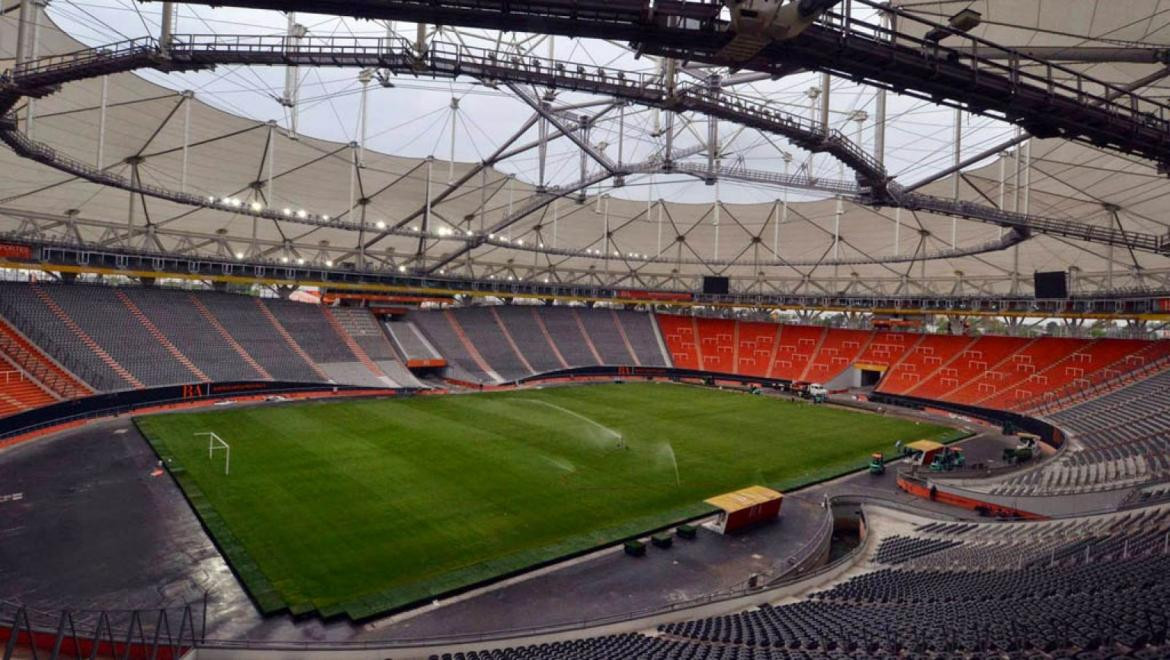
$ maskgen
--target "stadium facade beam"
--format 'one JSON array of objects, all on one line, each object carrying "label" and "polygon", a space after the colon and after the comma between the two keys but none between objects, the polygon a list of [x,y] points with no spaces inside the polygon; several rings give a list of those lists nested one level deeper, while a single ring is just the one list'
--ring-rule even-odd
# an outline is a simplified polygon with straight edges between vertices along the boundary
[{"label": "stadium facade beam", "polygon": [[952,49],[963,56],[976,56],[991,60],[1010,60],[1021,55],[1030,59],[1057,62],[1084,63],[1159,63],[1170,64],[1170,49],[1164,48],[1138,47],[1057,46],[1006,46],[1001,49],[989,48],[975,48],[971,46],[957,46]]},{"label": "stadium facade beam", "polygon": [[[951,166],[905,187],[904,191],[911,192],[917,190],[929,184],[947,177],[1004,151],[1012,148],[1030,139],[1032,135],[1026,131],[1021,131],[1019,135],[982,151]],[[1137,91],[1165,78],[1170,75],[1170,66],[1136,80],[1122,85],[1118,89],[1111,92],[1112,98],[1116,98],[1126,91]]]}]

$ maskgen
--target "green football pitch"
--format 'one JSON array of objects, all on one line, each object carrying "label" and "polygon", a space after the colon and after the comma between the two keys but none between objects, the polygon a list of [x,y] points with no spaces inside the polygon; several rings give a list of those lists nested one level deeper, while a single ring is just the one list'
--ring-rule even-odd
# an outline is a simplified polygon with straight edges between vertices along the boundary
[{"label": "green football pitch", "polygon": [[[364,618],[710,511],[704,498],[757,483],[784,490],[865,466],[871,451],[893,452],[895,440],[954,439],[956,430],[887,417],[685,385],[641,383],[345,402],[320,402],[140,417],[137,425],[169,465],[191,503],[262,610]],[[230,475],[224,475],[224,451],[209,458],[208,439],[199,432],[215,432],[230,445]]]}]

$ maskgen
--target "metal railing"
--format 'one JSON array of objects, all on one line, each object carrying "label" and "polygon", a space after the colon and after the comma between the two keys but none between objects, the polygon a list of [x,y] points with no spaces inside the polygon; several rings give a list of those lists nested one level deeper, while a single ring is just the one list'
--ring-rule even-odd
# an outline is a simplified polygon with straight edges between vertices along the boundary
[{"label": "metal railing", "polygon": [[[1027,86],[1051,96],[1064,96],[1087,108],[1095,108],[1128,122],[1154,127],[1170,135],[1170,105],[1109,82],[1093,77],[1073,68],[1025,54],[974,35],[949,28],[892,5],[876,0],[852,0],[860,4],[893,17],[892,26],[886,26],[834,10],[824,13],[819,22],[829,29],[841,30],[841,39],[863,38],[885,45],[892,50],[907,46],[919,51],[922,58],[938,65],[960,63],[967,64],[971,81],[993,76],[1009,81],[1013,95]],[[916,23],[924,30],[943,29],[947,34],[946,43],[931,41],[898,30],[902,21]]]},{"label": "metal railing", "polygon": [[20,85],[38,86],[44,84],[53,84],[57,78],[75,76],[79,70],[133,64],[133,68],[144,64],[147,58],[158,55],[160,51],[158,40],[152,37],[140,37],[93,48],[88,48],[57,55],[52,55],[25,62],[15,67],[12,72],[13,81]]},{"label": "metal railing", "polygon": [[176,660],[200,644],[206,635],[208,596],[205,592],[201,601],[168,608],[147,608],[131,610],[71,610],[47,611],[11,601],[0,600],[0,629],[9,633],[1,655],[3,660],[14,658],[65,657],[157,658]]}]

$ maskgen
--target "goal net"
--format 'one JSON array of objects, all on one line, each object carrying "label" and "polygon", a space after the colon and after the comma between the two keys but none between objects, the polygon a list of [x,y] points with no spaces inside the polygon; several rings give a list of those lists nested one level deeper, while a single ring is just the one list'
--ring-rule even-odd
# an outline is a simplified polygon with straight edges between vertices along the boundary
[{"label": "goal net", "polygon": [[230,445],[214,432],[205,432],[193,434],[197,437],[208,437],[208,450],[209,460],[214,460],[216,451],[223,451],[225,457],[224,468],[224,474],[229,476],[230,470]]}]

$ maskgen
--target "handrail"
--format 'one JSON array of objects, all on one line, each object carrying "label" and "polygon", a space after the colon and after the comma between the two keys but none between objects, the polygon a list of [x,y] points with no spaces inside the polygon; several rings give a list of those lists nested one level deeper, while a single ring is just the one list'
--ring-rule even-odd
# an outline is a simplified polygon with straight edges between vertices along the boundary
[{"label": "handrail", "polygon": [[[1067,66],[1037,58],[968,33],[962,32],[923,18],[894,5],[873,0],[855,0],[876,10],[935,29],[945,30],[948,34],[947,43],[929,41],[898,31],[896,26],[888,27],[861,19],[852,14],[847,16],[833,11],[827,12],[819,20],[830,28],[841,28],[850,38],[861,35],[892,47],[907,42],[922,50],[923,55],[951,61],[969,61],[974,72],[982,71],[1005,77],[1017,86],[1028,80],[1051,95],[1059,91],[1085,105],[1091,102],[1111,110],[1113,114],[1125,116],[1170,131],[1170,105],[1141,95],[1122,86],[1099,79]],[[1006,64],[980,54],[991,51],[1010,54]],[[1076,82],[1069,83],[1055,77],[1057,72]],[[1102,89],[1100,96],[1089,91],[1094,87]],[[1034,69],[1043,70],[1045,75],[1033,73]],[[1142,106],[1150,108],[1155,112],[1141,110]],[[1126,104],[1117,100],[1126,99]]]}]

